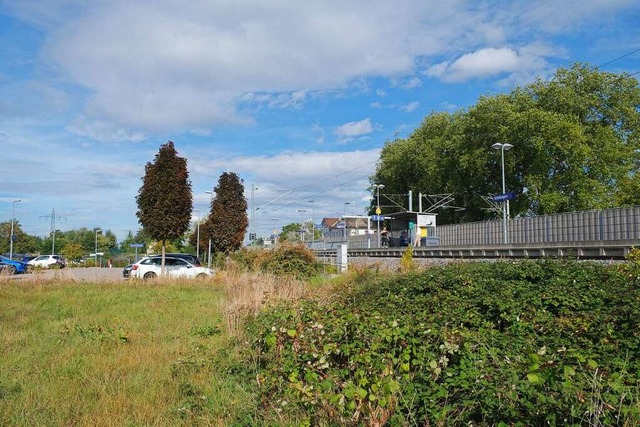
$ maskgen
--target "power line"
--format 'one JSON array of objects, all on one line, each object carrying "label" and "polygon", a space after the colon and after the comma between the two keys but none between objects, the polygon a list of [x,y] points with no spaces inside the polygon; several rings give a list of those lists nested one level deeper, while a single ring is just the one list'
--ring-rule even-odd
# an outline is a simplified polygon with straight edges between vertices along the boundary
[{"label": "power line", "polygon": [[[640,52],[640,48],[639,48],[635,50],[627,53],[621,56],[604,63],[597,66],[596,65],[596,69],[598,69],[617,61],[631,55],[635,53]],[[633,74],[637,74],[637,71],[636,73]]]}]

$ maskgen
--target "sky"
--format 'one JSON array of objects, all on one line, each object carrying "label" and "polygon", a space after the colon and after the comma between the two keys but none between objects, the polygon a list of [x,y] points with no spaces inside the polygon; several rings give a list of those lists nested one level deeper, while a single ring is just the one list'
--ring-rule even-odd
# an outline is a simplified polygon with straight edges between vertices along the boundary
[{"label": "sky", "polygon": [[208,215],[211,192],[223,172],[234,172],[244,181],[252,228],[261,237],[293,221],[365,214],[371,198],[370,181],[382,148],[388,141],[409,136],[431,112],[463,110],[475,104],[479,97],[503,93],[538,79],[549,79],[557,68],[584,61],[605,71],[635,73],[640,67],[640,3],[636,0],[544,0],[540,1],[410,0],[325,1],[137,0],[80,1],[74,0],[0,0],[0,223],[15,217],[27,234],[47,236],[54,211],[58,230],[99,227],[114,232],[120,241],[139,228],[136,201],[146,163],[153,161],[161,145],[172,140],[180,156],[186,157],[193,192],[194,220]]}]

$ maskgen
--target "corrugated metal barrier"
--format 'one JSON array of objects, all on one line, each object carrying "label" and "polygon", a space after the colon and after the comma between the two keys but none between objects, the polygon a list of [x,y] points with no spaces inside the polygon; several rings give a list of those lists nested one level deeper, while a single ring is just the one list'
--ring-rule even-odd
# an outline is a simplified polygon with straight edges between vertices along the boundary
[{"label": "corrugated metal barrier", "polygon": [[[599,241],[617,241],[640,240],[640,206],[630,207],[567,213],[510,219],[507,223],[508,227],[508,244],[557,243]],[[436,232],[442,246],[471,246],[498,245],[504,243],[503,222],[499,220],[438,226]]]}]

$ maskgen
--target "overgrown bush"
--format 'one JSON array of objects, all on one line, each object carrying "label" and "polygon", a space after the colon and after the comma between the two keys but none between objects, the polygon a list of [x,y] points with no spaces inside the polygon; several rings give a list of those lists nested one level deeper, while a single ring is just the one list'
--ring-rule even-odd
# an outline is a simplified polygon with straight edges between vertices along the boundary
[{"label": "overgrown bush", "polygon": [[271,250],[251,250],[243,249],[232,254],[231,259],[235,266],[250,271],[262,271],[277,275],[286,275],[298,278],[308,278],[316,275],[319,271],[319,265],[313,252],[308,248],[301,244],[282,244]]},{"label": "overgrown bush", "polygon": [[375,280],[352,289],[330,306],[309,301],[297,307],[283,306],[266,311],[247,326],[251,357],[257,359],[261,414],[267,419],[289,419],[293,424],[332,425],[577,425],[640,425],[640,324],[640,294],[636,280],[628,275],[628,268],[587,263],[542,260],[537,262],[464,263]]}]

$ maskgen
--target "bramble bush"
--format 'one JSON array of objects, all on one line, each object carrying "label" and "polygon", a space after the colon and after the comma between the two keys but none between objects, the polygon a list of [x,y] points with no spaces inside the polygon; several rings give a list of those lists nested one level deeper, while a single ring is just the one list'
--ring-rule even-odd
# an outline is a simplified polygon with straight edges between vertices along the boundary
[{"label": "bramble bush", "polygon": [[309,300],[298,306],[281,306],[265,311],[246,326],[246,336],[249,344],[247,356],[257,364],[260,395],[258,411],[265,420],[287,420],[292,424],[331,425],[482,425],[513,426],[550,425],[640,425],[640,328],[640,296],[634,266],[543,260],[534,262],[461,263],[393,276],[383,276],[350,288],[329,304]]},{"label": "bramble bush", "polygon": [[313,252],[307,247],[301,244],[282,244],[271,250],[248,250],[244,249],[231,255],[231,259],[239,266],[249,271],[262,271],[277,275],[286,275],[295,277],[301,279],[307,279],[319,273],[320,267]]}]

